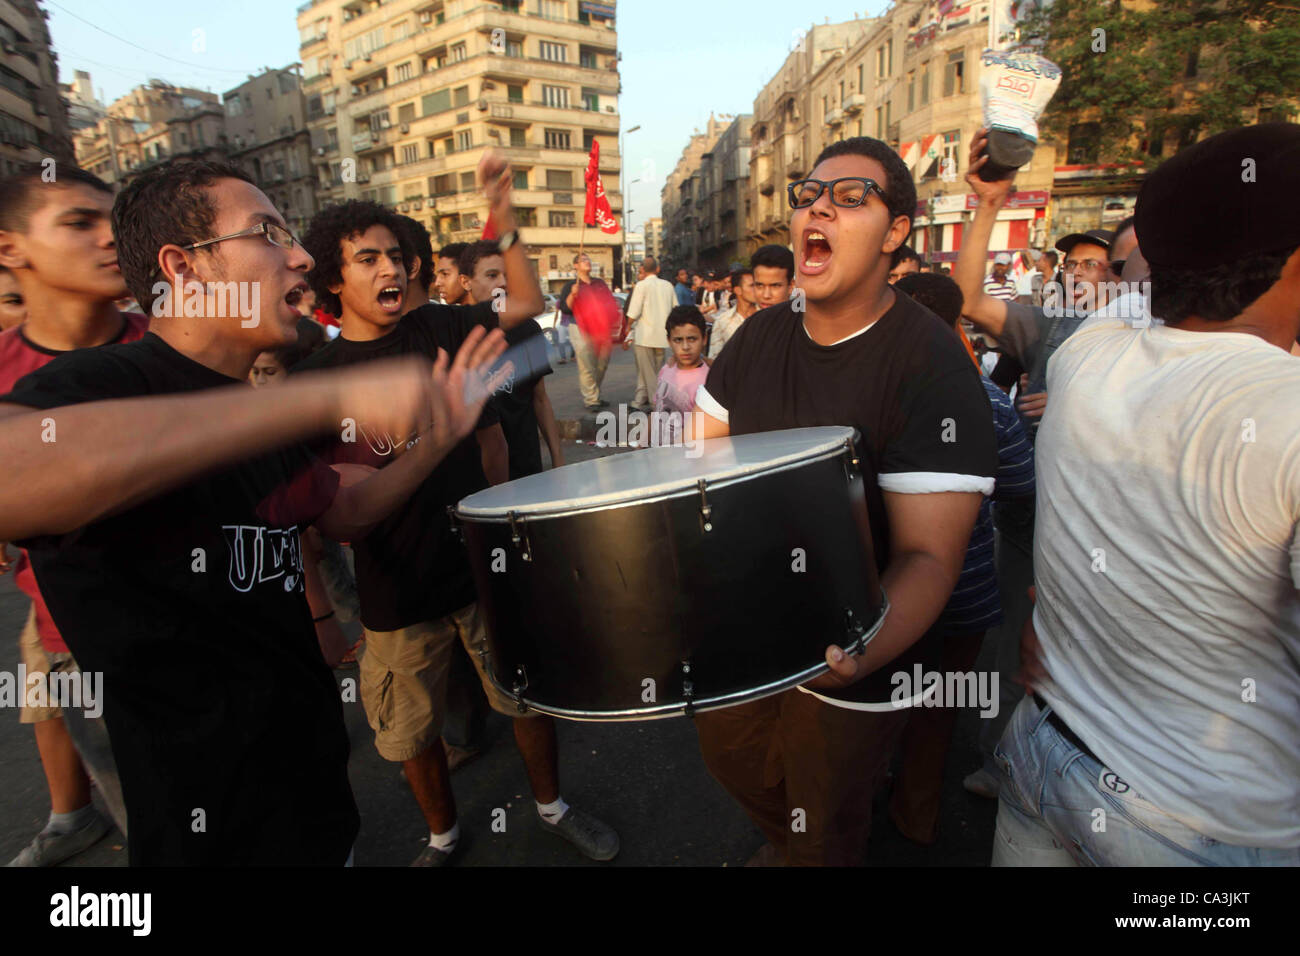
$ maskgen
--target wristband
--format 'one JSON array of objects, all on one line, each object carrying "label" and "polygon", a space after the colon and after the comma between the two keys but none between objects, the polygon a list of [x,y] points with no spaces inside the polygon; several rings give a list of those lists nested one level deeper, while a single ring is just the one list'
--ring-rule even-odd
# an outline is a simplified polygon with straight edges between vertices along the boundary
[{"label": "wristband", "polygon": [[512,246],[519,241],[519,232],[517,229],[508,231],[498,238],[499,249],[503,254]]}]

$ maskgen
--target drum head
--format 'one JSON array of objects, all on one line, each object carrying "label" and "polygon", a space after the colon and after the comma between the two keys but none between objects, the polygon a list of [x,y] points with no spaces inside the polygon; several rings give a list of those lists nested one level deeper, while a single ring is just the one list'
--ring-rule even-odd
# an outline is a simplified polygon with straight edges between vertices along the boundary
[{"label": "drum head", "polygon": [[693,445],[651,448],[573,464],[489,488],[463,499],[456,510],[463,517],[482,520],[503,519],[510,513],[533,517],[610,507],[695,491],[700,479],[713,485],[841,453],[854,435],[854,428],[834,426],[785,430],[706,440]]}]

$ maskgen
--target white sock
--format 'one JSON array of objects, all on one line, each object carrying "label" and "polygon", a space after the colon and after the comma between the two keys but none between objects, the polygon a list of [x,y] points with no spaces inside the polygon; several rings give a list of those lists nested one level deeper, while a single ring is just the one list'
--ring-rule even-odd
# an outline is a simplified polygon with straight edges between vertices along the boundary
[{"label": "white sock", "polygon": [[537,803],[538,812],[542,819],[549,823],[553,824],[558,823],[569,809],[568,805],[561,796],[557,796],[557,798],[554,802],[547,804]]},{"label": "white sock", "polygon": [[459,823],[457,821],[450,830],[442,834],[436,834],[431,832],[429,843],[430,846],[441,850],[449,854],[454,849],[458,841],[459,835]]},{"label": "white sock", "polygon": [[97,812],[91,802],[78,809],[64,814],[51,812],[44,831],[48,833],[63,834],[75,832],[90,823],[94,818]]}]

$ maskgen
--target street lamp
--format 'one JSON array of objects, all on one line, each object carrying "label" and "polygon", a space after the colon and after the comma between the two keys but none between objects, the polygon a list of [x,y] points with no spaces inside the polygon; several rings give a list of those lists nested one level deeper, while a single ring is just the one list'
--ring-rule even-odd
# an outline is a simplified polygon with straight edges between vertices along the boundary
[{"label": "street lamp", "polygon": [[623,261],[624,285],[627,281],[628,269],[626,264],[627,246],[628,217],[631,213],[627,210],[626,185],[626,156],[624,143],[625,137],[641,129],[639,124],[620,133],[620,197],[623,207],[622,235],[622,253],[621,257]]}]

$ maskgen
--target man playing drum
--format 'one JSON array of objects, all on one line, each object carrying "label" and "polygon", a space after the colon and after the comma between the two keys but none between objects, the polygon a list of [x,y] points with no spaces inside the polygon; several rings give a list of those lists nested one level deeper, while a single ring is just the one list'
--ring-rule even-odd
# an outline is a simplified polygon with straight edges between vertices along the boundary
[{"label": "man playing drum", "polygon": [[[892,607],[880,631],[861,656],[849,657],[834,642],[825,651],[830,671],[808,685],[823,693],[846,687],[884,666],[924,636],[944,607],[958,577],[982,496],[992,493],[998,460],[990,408],[975,367],[941,320],[886,283],[895,255],[909,236],[916,196],[911,177],[897,154],[879,140],[858,137],[824,149],[809,179],[789,185],[799,295],[795,299],[754,315],[736,332],[696,395],[696,437],[708,438],[806,426],[849,425],[858,428],[863,471],[877,480],[867,482],[867,504],[881,583]],[[701,715],[696,719],[702,753],[711,772],[743,806],[770,841],[756,861],[802,865],[854,865],[862,863],[870,830],[872,794],[907,718],[907,710],[861,711],[837,708],[798,688],[759,701]]]}]

